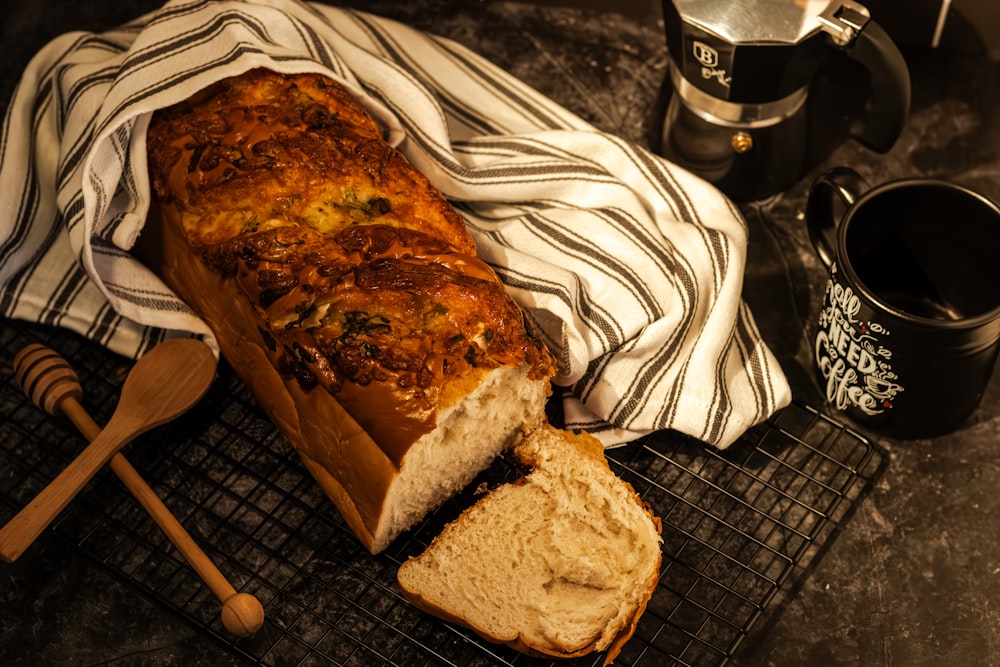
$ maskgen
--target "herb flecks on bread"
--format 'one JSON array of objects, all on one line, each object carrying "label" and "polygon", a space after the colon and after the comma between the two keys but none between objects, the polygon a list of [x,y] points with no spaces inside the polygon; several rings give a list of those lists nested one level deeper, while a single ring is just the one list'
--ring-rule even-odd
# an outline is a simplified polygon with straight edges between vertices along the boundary
[{"label": "herb flecks on bread", "polygon": [[210,325],[224,356],[292,444],[363,543],[375,553],[465,485],[507,447],[523,426],[541,423],[555,365],[492,269],[476,257],[474,241],[454,208],[403,155],[385,142],[376,123],[340,83],[319,74],[283,74],[261,69],[218,82],[184,102],[154,114],[147,135],[147,150],[155,205],[140,240],[142,259]]},{"label": "herb flecks on bread", "polygon": [[340,84],[324,76],[256,70],[216,83],[187,101],[154,114],[146,137],[154,203],[136,252],[211,328],[227,361],[294,448],[361,542],[376,553],[471,481],[519,439],[514,454],[533,470],[522,482],[493,491],[442,534],[425,554],[401,566],[400,581],[414,603],[526,652],[568,657],[604,649],[611,660],[632,633],[658,579],[659,523],[627,485],[612,474],[598,441],[545,427],[545,405],[555,364],[493,271],[475,255],[475,245],[460,216],[437,190],[381,137],[377,125]]}]

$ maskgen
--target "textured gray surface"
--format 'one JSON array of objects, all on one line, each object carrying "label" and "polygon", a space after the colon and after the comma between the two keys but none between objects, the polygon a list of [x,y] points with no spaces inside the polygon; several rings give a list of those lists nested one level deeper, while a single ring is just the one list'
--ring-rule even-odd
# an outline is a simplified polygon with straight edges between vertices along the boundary
[{"label": "textured gray surface", "polygon": [[[888,469],[809,577],[785,606],[770,610],[735,660],[739,665],[984,665],[1000,663],[1000,501],[995,491],[1000,480],[1000,378],[994,377],[980,409],[959,432],[930,441],[879,441],[888,453]],[[454,38],[476,50],[602,128],[644,142],[657,88],[666,68],[657,4],[588,2],[585,10],[517,3],[416,0],[406,4],[376,1],[357,5]],[[44,537],[25,559],[0,567],[0,662],[7,664],[238,664],[224,650],[57,541]],[[900,176],[929,175],[951,178],[1000,199],[1000,107],[997,103],[998,66],[965,41],[961,50],[906,50],[914,81],[913,109],[903,137],[888,155],[876,155],[850,143],[841,146],[816,168],[848,163],[874,182]],[[782,360],[799,401],[818,402],[818,391],[811,367],[808,334],[826,280],[808,244],[800,219],[808,175],[781,196],[744,206],[751,232],[746,295],[770,344]],[[1,24],[0,95],[6,101],[27,59],[51,37],[70,29],[99,29],[136,16],[160,3],[130,0],[112,4],[91,2],[6,3]]]}]

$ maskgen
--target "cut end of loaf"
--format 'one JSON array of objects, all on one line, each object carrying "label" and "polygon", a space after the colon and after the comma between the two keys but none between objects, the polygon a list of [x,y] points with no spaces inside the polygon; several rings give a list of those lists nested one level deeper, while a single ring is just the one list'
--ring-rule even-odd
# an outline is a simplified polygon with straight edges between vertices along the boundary
[{"label": "cut end of loaf", "polygon": [[545,400],[551,388],[547,380],[531,378],[531,369],[527,364],[515,367],[503,367],[490,371],[476,387],[459,401],[439,411],[437,427],[420,438],[410,449],[384,503],[386,509],[374,533],[372,551],[378,553],[403,531],[412,526],[467,485],[505,450],[511,446],[525,424],[534,425],[544,421]]},{"label": "cut end of loaf", "polygon": [[499,487],[447,526],[424,553],[403,563],[397,576],[405,594],[415,605],[431,613],[470,628],[491,641],[506,644],[523,652],[570,658],[605,649],[611,661],[631,634],[657,583],[661,558],[659,523],[629,485],[611,473],[597,440],[544,426],[532,431],[515,447],[515,455],[533,469],[522,481]]},{"label": "cut end of loaf", "polygon": [[[227,359],[296,450],[363,544],[375,552],[468,482],[510,443],[519,426],[540,420],[555,364],[494,271],[475,255],[475,242],[455,208],[401,153],[384,141],[375,122],[339,82],[317,73],[288,74],[258,68],[214,83],[185,101],[154,113],[147,132],[147,156],[155,202],[140,241],[145,262],[212,328]],[[467,399],[484,373],[495,379]]]}]

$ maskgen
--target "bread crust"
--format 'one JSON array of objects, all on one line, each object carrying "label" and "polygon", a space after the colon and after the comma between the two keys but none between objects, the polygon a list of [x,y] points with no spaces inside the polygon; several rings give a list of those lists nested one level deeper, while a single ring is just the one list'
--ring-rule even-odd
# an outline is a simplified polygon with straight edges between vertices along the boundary
[{"label": "bread crust", "polygon": [[[461,615],[424,597],[420,591],[409,587],[407,577],[400,576],[399,581],[404,597],[412,604],[423,611],[446,621],[473,631],[486,640],[499,645],[505,645],[519,652],[536,657],[565,658],[578,658],[597,651],[605,651],[604,665],[611,665],[633,634],[659,582],[661,556],[657,550],[654,564],[645,580],[634,582],[637,602],[626,619],[615,630],[615,634],[609,638],[605,633],[597,632],[591,643],[573,648],[563,647],[548,642],[543,644],[521,635],[499,636],[473,618]],[[559,433],[559,437],[580,456],[594,461],[610,476],[615,476],[608,464],[605,452],[599,441],[586,434],[558,430],[548,424],[538,427]],[[662,533],[662,522],[629,483],[619,478],[615,481],[624,487],[627,497],[638,506],[648,519],[657,536]],[[542,461],[526,447],[514,446],[513,453],[516,461],[523,469],[522,479],[538,466],[553,465]],[[478,504],[468,508],[435,539],[446,540],[448,531],[458,529],[466,515],[480,510]],[[551,521],[558,523],[561,517],[552,516]],[[515,486],[520,482],[516,480],[510,483]],[[410,558],[422,559],[423,555]]]},{"label": "bread crust", "polygon": [[567,659],[580,658],[595,652],[606,649],[603,665],[612,665],[624,646],[634,634],[639,619],[645,611],[649,600],[659,581],[658,577],[645,583],[642,589],[649,592],[643,596],[643,601],[629,620],[628,624],[623,625],[610,644],[605,645],[596,639],[593,643],[574,651],[561,651],[549,645],[541,646],[526,640],[522,637],[504,638],[497,637],[470,619],[456,615],[445,609],[428,601],[418,594],[403,589],[404,596],[409,603],[422,611],[455,625],[469,629],[490,643],[506,646],[529,657]]},{"label": "bread crust", "polygon": [[254,70],[216,84],[183,103],[155,113],[147,132],[147,152],[155,204],[136,253],[210,325],[227,360],[296,449],[363,543],[379,550],[372,537],[386,510],[382,503],[414,442],[438,428],[438,413],[462,401],[495,368],[526,365],[531,381],[548,384],[555,364],[491,268],[475,256],[475,245],[458,212],[403,156],[384,141],[375,122],[339,83],[318,74],[281,74],[266,70]]}]

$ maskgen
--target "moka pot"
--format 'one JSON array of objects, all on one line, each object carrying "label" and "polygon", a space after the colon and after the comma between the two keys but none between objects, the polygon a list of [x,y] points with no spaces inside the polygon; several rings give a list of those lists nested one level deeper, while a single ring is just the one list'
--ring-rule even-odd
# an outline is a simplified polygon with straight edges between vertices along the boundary
[{"label": "moka pot", "polygon": [[[809,104],[816,96],[824,100],[821,111],[828,110],[830,100],[860,99],[859,107],[843,124],[843,131],[874,151],[887,152],[900,136],[910,105],[910,82],[907,66],[896,45],[862,5],[850,0],[662,0],[670,68],[654,118],[651,143],[655,151],[713,183],[736,201],[765,198],[785,189],[806,173],[809,152],[821,143],[830,146],[840,139],[842,117],[825,120]],[[828,76],[829,66],[840,59],[854,66],[838,79]]]}]

